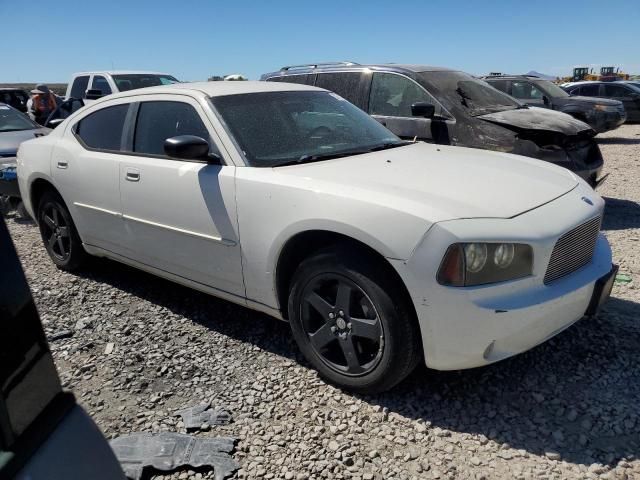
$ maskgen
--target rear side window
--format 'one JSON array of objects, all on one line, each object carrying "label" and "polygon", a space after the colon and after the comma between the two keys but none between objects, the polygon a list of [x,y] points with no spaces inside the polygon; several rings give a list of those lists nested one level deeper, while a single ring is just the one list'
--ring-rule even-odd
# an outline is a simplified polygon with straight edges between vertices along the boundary
[{"label": "rear side window", "polygon": [[[579,91],[579,95],[586,96],[598,96],[599,94],[600,86],[601,85],[598,84],[594,85],[585,85],[581,86]],[[575,90],[574,92],[573,91],[574,95],[576,94]]]},{"label": "rear side window", "polygon": [[203,138],[212,144],[209,134],[198,113],[191,105],[182,102],[166,101],[141,102],[138,113],[134,142],[134,151],[139,153],[165,156],[164,143],[166,139],[181,135],[193,135]]},{"label": "rear side window", "polygon": [[89,76],[81,76],[74,79],[69,97],[81,99],[85,98],[85,94],[88,87],[89,80]]},{"label": "rear side window", "polygon": [[125,119],[129,105],[125,104],[110,107],[106,107],[91,114],[81,120],[76,126],[75,133],[88,148],[101,150],[119,151],[121,147],[121,141]]},{"label": "rear side window", "polygon": [[318,73],[315,86],[326,89],[335,93],[357,106],[363,109],[365,109],[366,99],[360,86],[360,82],[363,74],[362,72],[339,72],[335,73]]},{"label": "rear side window", "polygon": [[91,89],[96,89],[101,91],[103,95],[108,95],[112,93],[112,91],[106,78],[103,76],[96,75],[93,79]]},{"label": "rear side window", "polygon": [[506,93],[508,93],[508,81],[506,80],[491,80],[487,82],[493,87],[497,89]]},{"label": "rear side window", "polygon": [[429,93],[416,83],[405,77],[396,74],[378,73],[374,73],[371,88],[369,108],[369,114],[374,115],[404,117],[412,117],[411,104],[419,102],[427,102],[432,104],[436,107],[435,114],[441,116],[448,116],[436,100]]}]

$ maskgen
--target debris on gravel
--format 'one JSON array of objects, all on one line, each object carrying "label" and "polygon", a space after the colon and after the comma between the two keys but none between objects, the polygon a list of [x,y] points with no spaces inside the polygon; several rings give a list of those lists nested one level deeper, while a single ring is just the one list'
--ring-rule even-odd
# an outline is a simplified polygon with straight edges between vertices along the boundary
[{"label": "debris on gravel", "polygon": [[[187,432],[187,426],[176,414],[187,405],[218,404],[234,414],[234,422],[195,431],[194,437],[202,440],[225,435],[239,439],[234,459],[241,465],[233,479],[493,479],[640,478],[640,287],[640,125],[626,125],[598,136],[609,178],[599,191],[607,201],[603,229],[611,243],[615,261],[629,281],[615,283],[611,300],[596,318],[582,320],[553,339],[528,352],[485,368],[454,372],[434,372],[421,367],[395,389],[380,395],[354,395],[324,383],[300,356],[285,323],[113,262],[98,259],[86,271],[72,275],[56,269],[47,256],[35,225],[10,219],[8,223],[47,333],[53,353],[62,380],[109,438],[140,432]],[[178,473],[158,474],[155,478],[214,478],[212,473],[187,467]]]},{"label": "debris on gravel", "polygon": [[223,425],[231,422],[231,415],[223,409],[211,409],[209,403],[199,405],[189,407],[176,411],[173,415],[181,416],[184,426],[187,430],[198,429],[206,430],[209,428],[203,428],[204,424],[208,427],[215,425]]}]

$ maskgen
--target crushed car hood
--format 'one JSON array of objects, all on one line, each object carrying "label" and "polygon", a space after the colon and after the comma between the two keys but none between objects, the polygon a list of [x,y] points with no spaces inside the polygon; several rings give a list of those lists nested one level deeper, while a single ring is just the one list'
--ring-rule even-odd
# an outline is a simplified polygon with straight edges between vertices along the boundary
[{"label": "crushed car hood", "polygon": [[419,143],[378,152],[305,164],[274,168],[280,175],[298,177],[285,182],[292,186],[309,188],[315,192],[345,196],[357,201],[395,208],[433,222],[453,219],[486,217],[497,218],[510,218],[556,199],[575,188],[578,183],[573,173],[545,162],[510,154],[467,148]]},{"label": "crushed car hood", "polygon": [[564,134],[570,136],[576,135],[582,132],[591,132],[595,136],[595,132],[588,125],[581,121],[576,119],[565,113],[543,108],[534,107],[530,107],[525,109],[517,109],[487,114],[475,117],[486,121],[513,129],[512,127],[523,130],[535,130],[552,131]]}]

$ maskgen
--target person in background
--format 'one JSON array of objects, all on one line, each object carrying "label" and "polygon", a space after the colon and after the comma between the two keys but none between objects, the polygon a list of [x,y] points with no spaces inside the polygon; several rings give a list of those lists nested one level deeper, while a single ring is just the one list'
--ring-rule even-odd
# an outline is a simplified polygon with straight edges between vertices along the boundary
[{"label": "person in background", "polygon": [[44,125],[45,121],[51,113],[57,106],[57,101],[56,97],[45,84],[38,84],[35,89],[31,91],[31,98],[27,105],[29,116],[40,125]]}]

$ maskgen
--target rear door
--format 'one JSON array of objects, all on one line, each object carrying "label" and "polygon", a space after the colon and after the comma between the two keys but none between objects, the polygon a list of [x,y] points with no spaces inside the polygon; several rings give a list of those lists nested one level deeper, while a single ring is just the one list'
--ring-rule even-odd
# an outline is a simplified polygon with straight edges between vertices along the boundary
[{"label": "rear door", "polygon": [[626,85],[612,83],[612,84],[604,84],[604,93],[605,97],[620,101],[623,103],[627,114],[627,119],[631,121],[636,121],[640,120],[640,93],[636,92]]},{"label": "rear door", "polygon": [[[446,129],[445,121],[453,118],[440,104],[437,100],[420,85],[411,79],[402,75],[391,73],[375,72],[372,79],[368,105],[368,113],[398,136],[405,139],[417,139],[432,142],[436,139],[438,143],[449,143],[445,140],[441,142],[439,136],[445,138],[439,132]],[[413,117],[411,111],[411,105],[418,102],[426,102],[435,105],[435,122],[431,119]],[[445,128],[433,128],[445,126]]]},{"label": "rear door", "polygon": [[165,139],[180,135],[195,135],[208,140],[214,152],[224,156],[219,140],[203,108],[194,98],[184,95],[150,95],[137,105],[135,129],[127,147],[131,154],[124,157],[120,167],[120,186],[126,235],[131,257],[144,264],[235,296],[244,297],[244,293],[235,202],[235,166],[208,164],[202,161],[184,160],[168,157],[163,150]]},{"label": "rear door", "polygon": [[130,106],[128,100],[122,99],[91,111],[67,127],[62,138],[55,145],[51,159],[51,170],[53,178],[71,212],[83,242],[120,254],[123,248],[124,228],[121,216],[121,206],[119,186],[119,164],[125,123]]}]

